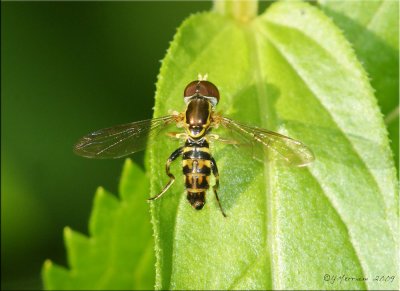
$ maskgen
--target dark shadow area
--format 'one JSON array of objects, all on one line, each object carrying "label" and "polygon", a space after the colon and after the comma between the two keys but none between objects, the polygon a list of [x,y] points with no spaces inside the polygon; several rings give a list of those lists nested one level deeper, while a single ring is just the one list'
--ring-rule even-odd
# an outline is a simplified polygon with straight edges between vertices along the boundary
[{"label": "dark shadow area", "polygon": [[[245,192],[248,187],[254,180],[259,175],[264,171],[264,161],[266,154],[263,147],[261,146],[249,136],[243,135],[240,137],[228,130],[221,127],[213,131],[213,132],[228,140],[237,140],[243,143],[239,146],[215,141],[213,145],[215,159],[220,168],[220,195],[223,206],[228,212],[240,195]],[[269,112],[274,111],[275,104],[279,96],[279,90],[273,85],[267,83],[263,83],[258,85],[254,84],[243,89],[232,97],[231,100],[221,100],[229,104],[224,106],[234,113],[230,115],[222,113],[225,116],[238,122],[247,124],[251,126],[260,126],[271,117],[267,116],[267,110],[259,107],[259,96],[262,91],[266,94],[260,102],[271,105]],[[236,189],[228,193],[224,189],[224,185],[231,189]],[[247,120],[242,119],[243,115],[247,117]],[[229,196],[229,200],[223,198]],[[264,86],[261,90],[259,86]]]}]

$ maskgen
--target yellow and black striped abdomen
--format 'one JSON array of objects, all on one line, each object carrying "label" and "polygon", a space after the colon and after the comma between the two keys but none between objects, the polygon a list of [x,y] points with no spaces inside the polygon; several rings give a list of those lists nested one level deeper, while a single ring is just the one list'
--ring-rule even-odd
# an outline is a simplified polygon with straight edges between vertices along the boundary
[{"label": "yellow and black striped abdomen", "polygon": [[197,209],[201,209],[205,203],[205,193],[209,186],[211,171],[211,157],[209,148],[208,143],[205,141],[198,145],[190,144],[187,142],[183,151],[183,159],[182,163],[185,182],[185,186],[187,191],[187,198],[192,205]]},{"label": "yellow and black striped abdomen", "polygon": [[185,147],[183,154],[183,173],[185,177],[185,186],[188,191],[196,192],[201,190],[203,191],[209,189],[209,177],[211,174],[211,166],[209,150],[208,148]]}]

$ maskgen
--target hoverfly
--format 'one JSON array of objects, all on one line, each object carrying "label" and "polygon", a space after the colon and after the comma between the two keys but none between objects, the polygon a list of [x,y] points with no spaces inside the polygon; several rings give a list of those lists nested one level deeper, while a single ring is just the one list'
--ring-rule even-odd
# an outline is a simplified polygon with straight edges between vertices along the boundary
[{"label": "hoverfly", "polygon": [[[310,164],[314,159],[313,152],[301,142],[280,134],[260,128],[247,125],[234,121],[215,112],[215,108],[220,98],[218,89],[215,85],[199,75],[199,79],[188,84],[184,90],[184,101],[186,105],[186,111],[158,118],[125,124],[99,130],[82,137],[74,147],[75,154],[90,158],[118,158],[126,156],[144,149],[148,137],[158,135],[164,129],[172,125],[183,128],[185,132],[168,134],[173,137],[182,139],[186,142],[171,154],[166,163],[166,173],[169,177],[169,181],[159,194],[147,200],[155,200],[159,198],[168,190],[175,180],[175,176],[170,171],[170,164],[179,157],[182,157],[182,167],[185,180],[185,186],[189,203],[197,210],[201,210],[205,203],[206,192],[210,187],[210,175],[213,174],[215,178],[215,184],[212,188],[222,214],[226,217],[218,196],[219,176],[217,165],[210,151],[209,141],[217,141],[229,144],[251,146],[257,145],[274,152],[276,157],[285,161],[289,164],[300,167]],[[211,130],[225,129],[228,134],[227,139],[211,132]]]}]

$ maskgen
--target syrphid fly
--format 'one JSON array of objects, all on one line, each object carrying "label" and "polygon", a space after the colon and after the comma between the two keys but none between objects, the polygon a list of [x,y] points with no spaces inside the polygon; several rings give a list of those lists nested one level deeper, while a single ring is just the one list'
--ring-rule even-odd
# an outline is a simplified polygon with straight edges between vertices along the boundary
[{"label": "syrphid fly", "polygon": [[170,172],[170,164],[179,157],[182,157],[182,165],[188,202],[197,210],[201,210],[206,202],[205,195],[210,186],[210,175],[213,174],[215,178],[215,184],[212,188],[222,213],[225,217],[226,215],[218,198],[219,176],[218,168],[209,148],[209,142],[215,141],[250,148],[257,146],[274,153],[274,158],[282,160],[293,166],[302,167],[308,165],[315,159],[311,150],[301,142],[275,132],[237,122],[214,112],[220,98],[219,91],[216,86],[199,75],[199,79],[188,84],[184,90],[184,101],[186,105],[185,111],[162,117],[125,124],[99,130],[82,137],[74,147],[75,153],[88,158],[117,158],[124,157],[144,149],[147,139],[151,136],[158,135],[166,128],[174,125],[185,130],[179,133],[169,133],[170,136],[183,140],[184,144],[173,152],[168,159],[166,165],[166,173],[169,177],[169,181],[161,191],[161,192],[147,200],[155,200],[161,197],[173,183],[176,177]]}]

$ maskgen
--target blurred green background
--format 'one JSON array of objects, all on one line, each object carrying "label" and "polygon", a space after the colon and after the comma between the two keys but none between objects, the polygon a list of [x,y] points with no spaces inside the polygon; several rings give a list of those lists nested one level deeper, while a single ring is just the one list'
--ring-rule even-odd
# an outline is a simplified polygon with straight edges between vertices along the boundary
[{"label": "blurred green background", "polygon": [[[68,226],[87,234],[87,224],[95,189],[100,185],[116,193],[123,160],[90,160],[73,155],[72,147],[79,137],[96,129],[147,118],[151,118],[156,79],[160,63],[178,26],[190,13],[211,9],[211,2],[196,2],[24,2],[1,2],[2,45],[1,138],[1,289],[41,289],[40,270],[45,259],[50,258],[56,263],[65,265],[65,250],[62,238],[63,227]],[[132,158],[143,167],[143,154],[136,154]]]}]

